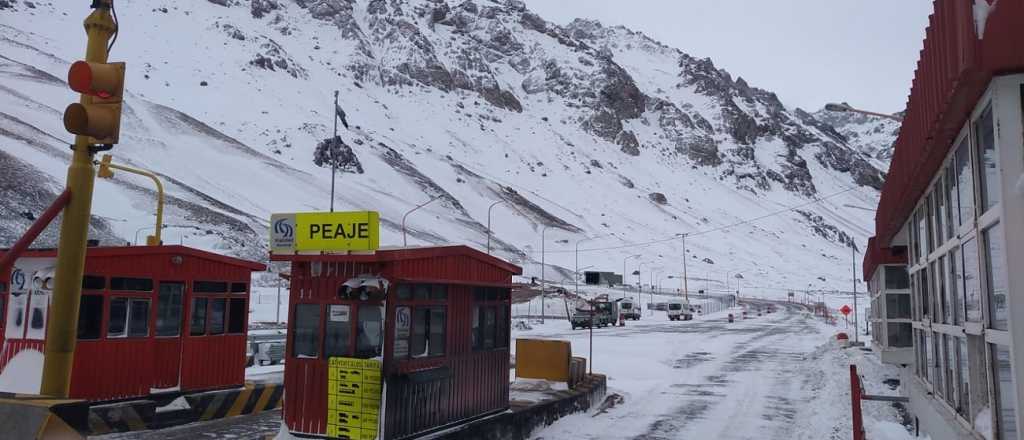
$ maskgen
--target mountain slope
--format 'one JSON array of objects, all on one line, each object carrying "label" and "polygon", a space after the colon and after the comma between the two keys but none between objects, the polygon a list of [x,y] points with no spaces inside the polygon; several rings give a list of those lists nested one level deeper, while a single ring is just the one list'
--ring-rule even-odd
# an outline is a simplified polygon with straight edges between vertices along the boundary
[{"label": "mountain slope", "polygon": [[[402,244],[401,222],[404,212],[434,196],[440,200],[407,218],[409,244],[456,242],[485,247],[488,205],[501,199],[492,219],[494,252],[526,266],[527,275],[539,275],[540,229],[549,225],[546,262],[571,269],[575,264],[573,241],[602,236],[581,245],[580,265],[619,271],[623,257],[641,252],[663,274],[677,273],[682,252],[676,234],[689,233],[690,277],[723,280],[726,271],[748,270],[746,278],[764,286],[845,287],[849,284],[849,242],[863,243],[870,230],[870,213],[844,208],[844,204],[874,206],[883,175],[845,136],[814,114],[786,107],[776,95],[636,32],[580,19],[563,28],[547,22],[518,2],[419,0],[214,0],[183,3],[166,0],[138,0],[118,5],[121,28],[111,59],[129,62],[125,118],[114,160],[150,169],[164,176],[173,199],[164,239],[255,258],[265,254],[266,222],[272,212],[323,210],[329,205],[330,155],[317,146],[332,133],[333,90],[337,90],[352,129],[342,129],[336,202],[341,209],[373,209],[381,212],[384,244]],[[60,188],[69,136],[60,125],[60,109],[75,98],[59,80],[85,44],[80,26],[83,10],[62,3],[14,1],[0,5],[0,147],[45,180],[25,182],[25,188]],[[120,173],[114,181],[97,183],[94,209],[111,233],[128,240],[153,221],[149,183]],[[17,189],[7,203],[18,204],[27,196]],[[0,225],[9,238],[23,225]]]}]

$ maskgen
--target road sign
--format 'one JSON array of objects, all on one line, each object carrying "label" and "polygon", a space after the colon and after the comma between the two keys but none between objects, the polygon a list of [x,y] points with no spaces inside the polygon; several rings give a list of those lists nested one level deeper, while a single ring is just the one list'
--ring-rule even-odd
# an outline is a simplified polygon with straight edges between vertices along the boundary
[{"label": "road sign", "polygon": [[270,239],[270,246],[273,253],[288,253],[306,251],[371,251],[379,248],[379,214],[374,211],[358,211],[356,212],[318,212],[273,214],[271,218]]},{"label": "road sign", "polygon": [[852,310],[848,305],[844,305],[839,311],[845,316],[845,315],[849,315],[849,314]]}]

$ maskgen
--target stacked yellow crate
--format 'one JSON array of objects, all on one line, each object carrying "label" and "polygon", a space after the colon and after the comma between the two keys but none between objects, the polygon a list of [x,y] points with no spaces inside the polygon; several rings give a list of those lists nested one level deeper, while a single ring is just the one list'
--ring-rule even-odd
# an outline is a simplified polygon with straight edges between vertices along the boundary
[{"label": "stacked yellow crate", "polygon": [[381,364],[380,360],[345,358],[330,358],[329,363],[327,431],[328,437],[350,440],[376,440],[378,432],[380,407],[382,393]]}]

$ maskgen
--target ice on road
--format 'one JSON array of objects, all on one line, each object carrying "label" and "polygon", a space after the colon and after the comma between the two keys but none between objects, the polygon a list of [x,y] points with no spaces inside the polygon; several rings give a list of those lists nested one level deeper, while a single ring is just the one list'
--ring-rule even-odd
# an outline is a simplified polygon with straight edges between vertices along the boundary
[{"label": "ice on road", "polygon": [[[625,326],[594,330],[594,372],[608,375],[608,392],[623,394],[626,402],[598,416],[590,413],[571,415],[532,435],[532,439],[629,439],[642,440],[703,438],[726,439],[844,439],[851,438],[848,364],[864,362],[858,349],[841,350],[830,339],[837,329],[825,324],[798,305],[777,306],[777,312],[758,317],[751,306],[750,319],[727,323],[725,311],[688,322],[670,322],[661,311]],[[571,340],[574,355],[587,356],[589,333],[584,330],[571,331],[567,322],[552,320],[531,330],[516,332],[514,336]],[[865,409],[869,416],[895,423],[897,416],[893,407],[880,405]]]}]

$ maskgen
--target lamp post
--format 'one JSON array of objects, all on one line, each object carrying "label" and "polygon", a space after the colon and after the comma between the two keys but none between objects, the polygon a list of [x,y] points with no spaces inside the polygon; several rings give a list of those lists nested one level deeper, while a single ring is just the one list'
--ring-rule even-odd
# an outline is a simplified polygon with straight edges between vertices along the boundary
[{"label": "lamp post", "polygon": [[902,122],[903,118],[895,115],[873,112],[854,108],[846,103],[829,103],[825,105],[825,109],[829,111],[841,113],[856,113],[890,119],[898,122]]},{"label": "lamp post", "polygon": [[490,205],[488,209],[487,224],[487,252],[490,256],[491,246],[491,216],[492,210],[496,205],[501,204],[507,202],[504,200],[501,200],[494,202]]},{"label": "lamp post", "polygon": [[429,200],[415,207],[404,214],[402,220],[403,247],[407,247],[406,224],[406,220],[408,216],[412,213],[429,204],[441,198],[440,196],[435,196]]},{"label": "lamp post", "polygon": [[575,258],[576,276],[574,277],[575,285],[575,292],[578,297],[579,293],[578,289],[579,285],[579,263],[578,259],[579,253],[579,245],[584,242],[606,237],[614,234],[604,234],[599,236],[589,237],[585,237],[577,241],[575,245]]},{"label": "lamp post", "polygon": [[684,298],[688,303],[688,296],[687,273],[687,267],[686,263],[687,261],[686,242],[686,238],[689,234],[684,233],[682,234],[676,234],[682,236],[683,252],[683,286]]},{"label": "lamp post", "polygon": [[623,293],[622,297],[625,298],[626,274],[626,261],[632,258],[637,258],[643,255],[641,254],[637,254],[635,255],[631,255],[624,258],[623,262],[623,266],[622,277],[623,275],[622,283]]},{"label": "lamp post", "polygon": [[[638,305],[641,300],[642,290],[641,273],[641,269],[646,262],[642,261],[638,263],[637,270],[638,287],[637,298]],[[650,309],[650,307],[647,308]]]},{"label": "lamp post", "polygon": [[[546,230],[551,226],[542,226],[541,243],[542,270],[541,279],[541,323],[543,324],[545,321],[545,311],[544,300],[546,292],[545,277],[545,267],[546,269],[545,260],[545,245],[546,241],[545,238]],[[488,226],[488,230],[490,229]]]}]

